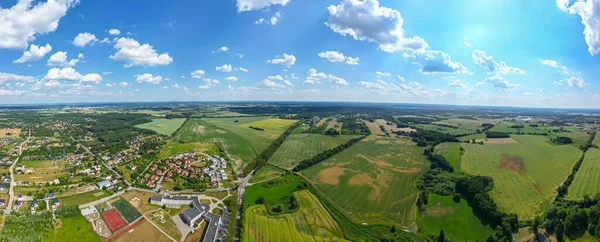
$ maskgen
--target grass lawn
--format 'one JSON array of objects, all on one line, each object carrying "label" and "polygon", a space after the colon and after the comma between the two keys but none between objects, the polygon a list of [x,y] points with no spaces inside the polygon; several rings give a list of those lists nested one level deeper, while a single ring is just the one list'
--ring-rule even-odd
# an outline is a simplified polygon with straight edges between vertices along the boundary
[{"label": "grass lawn", "polygon": [[357,223],[382,224],[399,225],[407,228],[416,224],[416,208],[415,203],[419,192],[414,183],[426,167],[428,162],[423,154],[423,148],[418,146],[408,138],[399,139],[372,135],[336,155],[301,172],[307,179]]},{"label": "grass lawn", "polygon": [[460,152],[461,144],[459,143],[454,142],[450,143],[444,143],[436,146],[435,149],[437,154],[440,154],[444,156],[456,171],[460,171],[461,157],[461,150]]},{"label": "grass lawn", "polygon": [[479,219],[474,215],[472,209],[464,199],[457,203],[453,201],[452,196],[441,196],[430,193],[426,211],[422,215],[421,221],[422,225],[421,233],[437,236],[439,235],[440,230],[444,230],[446,237],[453,241],[485,241],[489,235],[494,234],[494,231],[488,225],[483,225]]},{"label": "grass lawn", "polygon": [[284,142],[277,150],[270,159],[269,163],[284,169],[290,170],[303,160],[311,158],[321,153],[326,150],[334,148],[358,136],[346,135],[331,136],[316,134],[297,134],[288,136]]},{"label": "grass lawn", "polygon": [[135,127],[139,128],[152,130],[160,134],[167,135],[171,135],[181,127],[181,125],[185,122],[186,118],[175,118],[171,119],[161,118],[156,118],[158,119],[153,119],[152,122],[136,125]]},{"label": "grass lawn", "polygon": [[[160,206],[156,205],[150,204],[149,200],[151,196],[156,195],[155,193],[145,192],[136,190],[132,190],[123,194],[122,196],[142,213],[160,208]],[[139,202],[136,207],[135,205],[136,205],[134,201],[138,200],[134,198],[139,198]]]},{"label": "grass lawn", "polygon": [[25,165],[25,170],[30,170],[34,173],[22,174],[15,174],[15,181],[20,181],[41,182],[45,183],[47,182],[51,182],[61,176],[62,176],[68,173],[63,170],[65,161],[61,160],[56,160],[54,163],[49,160],[23,160],[18,163]]},{"label": "grass lawn", "polygon": [[[59,197],[61,206],[66,206],[79,205],[91,202],[107,196],[109,195],[105,192],[100,190],[94,190],[96,191],[92,191],[75,195],[64,197]],[[97,196],[96,196],[98,192],[102,194]]]},{"label": "grass lawn", "polygon": [[596,148],[590,148],[586,153],[585,157],[580,168],[576,174],[574,179],[572,183],[569,187],[567,197],[573,199],[580,199],[586,195],[593,196],[598,193],[600,193],[600,151]]},{"label": "grass lawn", "polygon": [[267,180],[277,177],[278,177],[285,173],[281,170],[277,168],[267,165],[265,165],[256,172],[250,180],[249,182],[252,183],[256,183]]},{"label": "grass lawn", "polygon": [[62,224],[61,228],[57,228],[56,235],[56,241],[100,241],[100,240],[93,229],[91,224],[80,214],[75,215],[77,216],[60,217]]},{"label": "grass lawn", "polygon": [[[172,237],[176,239],[182,238],[181,237],[181,233],[177,227],[177,226],[169,214],[161,209],[161,210],[152,213],[148,215],[146,215],[151,221]],[[161,218],[162,215],[162,220]]]},{"label": "grass lawn", "polygon": [[164,235],[151,224],[147,221],[143,221],[135,227],[133,228],[131,232],[126,232],[114,241],[119,242],[127,242],[131,241],[142,242],[172,242],[169,238]]},{"label": "grass lawn", "polygon": [[343,238],[343,231],[334,219],[328,213],[318,199],[307,190],[303,190],[295,193],[299,200],[300,204],[300,209],[295,213],[271,216],[263,205],[255,205],[246,209],[245,222],[247,226],[244,231],[243,241],[345,241]]},{"label": "grass lawn", "polygon": [[[244,201],[247,206],[255,205],[257,200],[262,197],[266,200],[265,204],[269,207],[285,203],[285,199],[289,198],[293,192],[297,190],[297,186],[301,184],[301,180],[297,177],[289,173],[288,175],[262,183],[254,184],[250,186],[246,187],[246,198]],[[276,185],[269,185],[274,184]]]},{"label": "grass lawn", "polygon": [[490,193],[498,204],[507,211],[516,213],[521,218],[531,218],[545,210],[556,191],[556,187],[567,177],[576,161],[580,158],[582,151],[572,146],[566,145],[552,145],[545,136],[512,135],[511,137],[519,143],[513,144],[487,144],[483,145],[462,143],[465,152],[462,158],[461,166],[462,170],[472,174],[491,176],[494,180],[495,186]]}]

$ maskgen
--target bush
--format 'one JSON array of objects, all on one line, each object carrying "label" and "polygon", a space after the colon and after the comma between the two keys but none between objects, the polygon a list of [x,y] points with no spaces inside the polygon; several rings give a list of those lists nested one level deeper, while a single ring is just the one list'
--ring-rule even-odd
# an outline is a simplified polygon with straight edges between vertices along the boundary
[{"label": "bush", "polygon": [[454,194],[453,199],[454,202],[459,203],[461,199],[461,197],[459,193],[455,193],[457,194]]},{"label": "bush", "polygon": [[508,138],[511,136],[508,134],[503,132],[491,131],[486,134],[486,138]]}]

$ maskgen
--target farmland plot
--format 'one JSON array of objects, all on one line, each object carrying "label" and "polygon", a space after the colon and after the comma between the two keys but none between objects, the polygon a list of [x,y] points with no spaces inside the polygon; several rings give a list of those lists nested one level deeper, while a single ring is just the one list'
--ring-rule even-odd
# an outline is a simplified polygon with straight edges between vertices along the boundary
[{"label": "farmland plot", "polygon": [[583,198],[585,195],[592,196],[600,192],[600,150],[595,148],[591,148],[586,152],[585,157],[580,168],[576,174],[574,179],[568,190],[568,198],[577,199]]},{"label": "farmland plot", "polygon": [[358,136],[346,135],[331,136],[315,134],[295,134],[288,137],[281,146],[274,154],[269,161],[269,163],[282,168],[290,170],[303,160],[311,158],[318,154],[319,154],[328,149],[332,149]]}]

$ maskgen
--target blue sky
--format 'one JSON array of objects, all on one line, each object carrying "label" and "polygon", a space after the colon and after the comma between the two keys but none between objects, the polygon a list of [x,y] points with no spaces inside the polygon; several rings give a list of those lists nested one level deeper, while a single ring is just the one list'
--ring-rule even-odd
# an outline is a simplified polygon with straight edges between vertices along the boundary
[{"label": "blue sky", "polygon": [[0,0],[0,104],[66,102],[259,100],[323,100],[557,107],[600,107],[600,24],[600,0],[519,1],[515,0],[500,1],[346,0],[238,0],[158,1],[78,0]]}]

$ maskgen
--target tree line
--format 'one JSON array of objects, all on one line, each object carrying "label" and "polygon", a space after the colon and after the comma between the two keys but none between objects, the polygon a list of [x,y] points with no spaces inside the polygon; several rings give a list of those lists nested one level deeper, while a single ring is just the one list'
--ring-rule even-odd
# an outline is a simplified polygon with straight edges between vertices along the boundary
[{"label": "tree line", "polygon": [[258,169],[267,163],[270,158],[283,143],[287,137],[291,134],[292,131],[303,123],[303,120],[297,122],[292,125],[286,130],[274,141],[262,152],[255,158],[253,165],[248,165],[243,171],[247,174],[253,169]]},{"label": "tree line", "polygon": [[300,171],[323,161],[344,150],[366,137],[367,136],[363,136],[356,138],[352,139],[347,142],[336,147],[332,149],[327,150],[311,158],[302,160],[296,167],[294,167],[293,171]]}]

